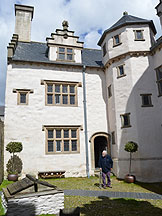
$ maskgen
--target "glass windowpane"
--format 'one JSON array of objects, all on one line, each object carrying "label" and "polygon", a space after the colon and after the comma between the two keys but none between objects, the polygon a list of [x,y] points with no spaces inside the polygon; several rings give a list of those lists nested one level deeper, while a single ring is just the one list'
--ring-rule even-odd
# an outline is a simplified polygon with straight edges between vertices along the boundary
[{"label": "glass windowpane", "polygon": [[72,53],[72,49],[71,48],[67,48],[67,53]]},{"label": "glass windowpane", "polygon": [[53,95],[49,94],[47,96],[47,103],[49,104],[53,104]]},{"label": "glass windowpane", "polygon": [[119,76],[123,75],[124,73],[124,69],[123,65],[121,66],[119,66]]},{"label": "glass windowpane", "polygon": [[64,138],[69,138],[69,130],[64,130]]},{"label": "glass windowpane", "polygon": [[53,152],[53,141],[48,141],[48,152]]},{"label": "glass windowpane", "polygon": [[26,104],[26,95],[28,94],[24,93],[20,93],[20,103],[22,103]]},{"label": "glass windowpane", "polygon": [[65,48],[61,47],[59,47],[59,52],[65,52]]},{"label": "glass windowpane", "polygon": [[63,93],[67,93],[68,91],[68,86],[67,85],[63,85],[62,88]]},{"label": "glass windowpane", "polygon": [[48,85],[47,88],[48,93],[49,92],[53,92],[53,85]]},{"label": "glass windowpane", "polygon": [[159,95],[162,95],[162,82],[160,82],[158,83],[159,89]]},{"label": "glass windowpane", "polygon": [[119,36],[120,35],[116,35],[115,38],[115,44],[119,44],[120,43]]},{"label": "glass windowpane", "polygon": [[75,93],[75,86],[70,86],[70,93]]},{"label": "glass windowpane", "polygon": [[128,126],[129,124],[129,116],[127,115],[125,115],[123,116],[124,120],[124,126]]},{"label": "glass windowpane", "polygon": [[72,151],[77,151],[77,140],[72,140]]},{"label": "glass windowpane", "polygon": [[67,54],[67,60],[72,60],[72,54]]},{"label": "glass windowpane", "polygon": [[65,140],[64,143],[64,151],[69,151],[69,140]]},{"label": "glass windowpane", "polygon": [[60,93],[60,85],[55,85],[55,91],[56,93]]},{"label": "glass windowpane", "polygon": [[71,95],[70,98],[70,104],[75,104],[75,96]]},{"label": "glass windowpane", "polygon": [[77,130],[71,130],[71,136],[72,138],[76,138],[77,134]]},{"label": "glass windowpane", "polygon": [[137,40],[138,39],[140,39],[138,40],[143,39],[142,31],[136,31]]},{"label": "glass windowpane", "polygon": [[61,142],[62,141],[58,140],[56,142],[56,151],[59,152],[61,151]]},{"label": "glass windowpane", "polygon": [[59,53],[59,59],[64,60],[65,58],[65,54],[61,53]]},{"label": "glass windowpane", "polygon": [[53,138],[53,130],[48,130],[48,138]]},{"label": "glass windowpane", "polygon": [[55,104],[60,104],[60,95],[56,94],[58,95],[55,95]]},{"label": "glass windowpane", "polygon": [[68,95],[63,95],[63,104],[68,104]]},{"label": "glass windowpane", "polygon": [[56,138],[61,138],[61,130],[56,130]]}]

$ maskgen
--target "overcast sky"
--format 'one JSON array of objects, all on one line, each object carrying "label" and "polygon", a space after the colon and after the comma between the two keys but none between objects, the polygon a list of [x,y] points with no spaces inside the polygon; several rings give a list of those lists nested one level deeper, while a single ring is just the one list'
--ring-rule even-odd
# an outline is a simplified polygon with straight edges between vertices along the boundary
[{"label": "overcast sky", "polygon": [[108,28],[121,18],[124,11],[126,11],[131,15],[151,20],[153,20],[157,30],[157,39],[161,34],[160,23],[158,18],[156,14],[155,6],[159,3],[159,0],[0,0],[0,105],[4,105],[5,86],[7,57],[6,56],[7,46],[14,32],[15,18],[14,8],[14,4],[22,4],[27,5],[34,6],[34,17],[32,23],[32,35],[31,37],[32,41],[37,41],[46,42],[46,37],[49,37],[51,33],[55,31],[56,28],[62,28],[61,24],[63,20],[69,20],[69,30],[74,30],[76,35],[80,36],[80,40],[84,42],[84,47],[93,48],[98,48],[97,43],[103,31]]}]

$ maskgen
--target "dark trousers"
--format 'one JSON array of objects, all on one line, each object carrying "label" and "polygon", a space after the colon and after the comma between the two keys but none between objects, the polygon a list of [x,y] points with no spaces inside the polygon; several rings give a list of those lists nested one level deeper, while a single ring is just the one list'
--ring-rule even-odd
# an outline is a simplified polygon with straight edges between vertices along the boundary
[{"label": "dark trousers", "polygon": [[106,186],[106,176],[107,178],[107,186],[111,186],[110,172],[110,171],[106,173],[102,172],[102,176],[103,186]]}]

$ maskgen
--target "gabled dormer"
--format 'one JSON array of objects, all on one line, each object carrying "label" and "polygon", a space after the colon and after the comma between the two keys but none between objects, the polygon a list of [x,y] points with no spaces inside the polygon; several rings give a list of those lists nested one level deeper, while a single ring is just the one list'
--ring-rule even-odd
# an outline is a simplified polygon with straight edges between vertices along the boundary
[{"label": "gabled dormer", "polygon": [[63,29],[56,29],[56,31],[55,33],[51,33],[51,38],[47,38],[47,45],[49,50],[48,53],[48,57],[50,61],[73,62],[76,63],[82,63],[81,56],[81,52],[83,48],[83,42],[78,41],[79,37],[74,35],[74,31],[69,31],[68,28],[69,26],[67,21],[63,21],[62,25],[63,27]]}]

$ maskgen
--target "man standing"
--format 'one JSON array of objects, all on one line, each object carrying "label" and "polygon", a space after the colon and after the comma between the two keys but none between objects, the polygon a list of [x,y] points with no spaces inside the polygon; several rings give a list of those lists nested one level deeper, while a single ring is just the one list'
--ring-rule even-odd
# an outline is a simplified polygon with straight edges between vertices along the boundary
[{"label": "man standing", "polygon": [[[106,189],[106,186],[112,188],[111,183],[110,177],[110,173],[113,167],[113,162],[110,156],[108,155],[106,150],[105,149],[102,153],[102,155],[99,160],[99,163],[100,171],[102,171],[102,178],[103,184],[103,188]],[[107,177],[107,186],[106,183],[106,175]]]}]

